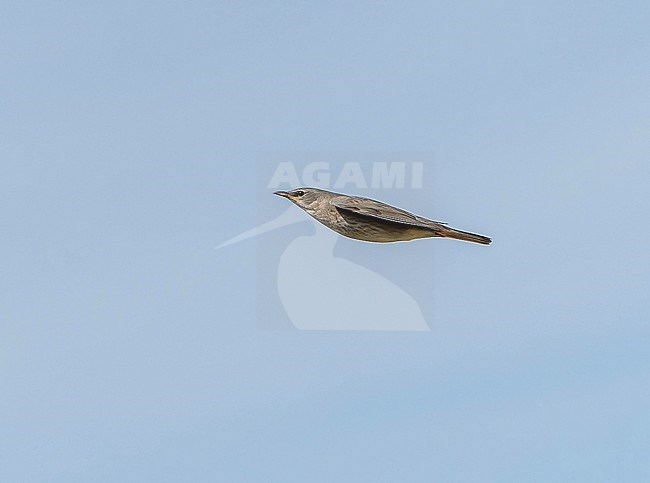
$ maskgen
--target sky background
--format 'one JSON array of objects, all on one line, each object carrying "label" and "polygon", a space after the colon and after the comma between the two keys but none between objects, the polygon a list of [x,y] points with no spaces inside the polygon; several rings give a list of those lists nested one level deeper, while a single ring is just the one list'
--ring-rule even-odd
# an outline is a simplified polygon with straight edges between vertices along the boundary
[{"label": "sky background", "polygon": [[[650,8],[647,2],[311,2],[0,2],[0,481],[650,481],[650,305],[648,301],[650,181]],[[214,246],[256,225],[259,200],[269,195],[256,189],[260,152],[432,152],[436,162],[424,192],[408,194],[403,207],[494,238],[490,248],[433,239],[398,245],[382,259],[408,269],[407,291],[436,308],[432,333],[258,331],[255,295],[258,270],[253,239],[215,252]],[[366,246],[342,239],[338,254],[373,258]]]}]

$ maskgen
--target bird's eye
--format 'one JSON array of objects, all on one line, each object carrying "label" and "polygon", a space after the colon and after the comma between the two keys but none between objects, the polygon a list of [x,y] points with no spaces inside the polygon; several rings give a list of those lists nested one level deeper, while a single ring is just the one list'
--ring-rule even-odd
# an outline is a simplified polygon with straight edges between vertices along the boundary
[{"label": "bird's eye", "polygon": [[297,190],[292,193],[294,196],[301,197],[305,194],[304,191],[300,190]]}]

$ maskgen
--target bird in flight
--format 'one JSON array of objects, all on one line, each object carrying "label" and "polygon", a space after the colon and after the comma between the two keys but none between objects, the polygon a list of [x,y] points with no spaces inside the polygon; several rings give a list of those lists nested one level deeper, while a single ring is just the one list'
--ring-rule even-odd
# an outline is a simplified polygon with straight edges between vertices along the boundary
[{"label": "bird in flight", "polygon": [[488,237],[459,230],[449,227],[444,223],[429,220],[419,216],[376,200],[331,192],[325,190],[305,187],[287,191],[277,191],[273,194],[286,198],[319,222],[334,231],[346,237],[363,241],[383,243],[402,241],[409,241],[421,238],[438,237],[449,238],[487,245],[493,241]]}]

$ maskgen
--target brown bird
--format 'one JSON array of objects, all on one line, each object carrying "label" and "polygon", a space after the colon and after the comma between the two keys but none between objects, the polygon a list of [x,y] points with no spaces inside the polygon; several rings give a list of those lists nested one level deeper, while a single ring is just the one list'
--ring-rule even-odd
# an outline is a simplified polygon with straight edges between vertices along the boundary
[{"label": "brown bird", "polygon": [[287,198],[319,222],[334,231],[349,238],[370,242],[386,243],[432,237],[442,237],[478,243],[487,245],[491,243],[491,238],[450,228],[444,223],[429,220],[406,211],[372,199],[335,193],[320,189],[304,187],[288,191],[278,191],[273,194]]}]

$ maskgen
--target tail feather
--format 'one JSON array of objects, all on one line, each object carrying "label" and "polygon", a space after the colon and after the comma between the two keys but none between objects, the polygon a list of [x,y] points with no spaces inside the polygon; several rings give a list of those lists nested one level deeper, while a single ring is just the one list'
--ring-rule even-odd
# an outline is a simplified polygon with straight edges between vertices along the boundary
[{"label": "tail feather", "polygon": [[450,238],[460,240],[472,242],[481,244],[488,245],[492,242],[491,238],[484,236],[455,229],[451,228],[447,228],[446,230],[442,231],[441,235],[446,238]]}]

